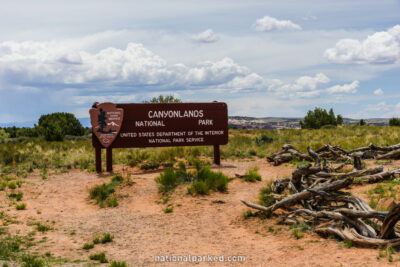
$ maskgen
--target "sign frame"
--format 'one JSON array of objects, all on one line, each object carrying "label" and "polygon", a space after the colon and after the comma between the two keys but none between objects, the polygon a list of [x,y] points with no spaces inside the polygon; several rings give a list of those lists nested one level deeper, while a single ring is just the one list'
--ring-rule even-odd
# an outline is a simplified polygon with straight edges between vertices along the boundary
[{"label": "sign frame", "polygon": [[[89,112],[91,116],[92,132],[92,144],[95,149],[96,169],[97,172],[102,172],[101,153],[101,149],[106,149],[106,170],[112,173],[112,148],[121,148],[158,147],[199,146],[211,145],[214,149],[214,163],[220,166],[220,145],[224,145],[228,143],[228,108],[226,103],[214,101],[213,102],[193,103],[139,103],[117,104],[108,102],[102,103],[95,102]],[[180,138],[176,137],[164,138],[159,136],[172,136],[181,136]]]}]

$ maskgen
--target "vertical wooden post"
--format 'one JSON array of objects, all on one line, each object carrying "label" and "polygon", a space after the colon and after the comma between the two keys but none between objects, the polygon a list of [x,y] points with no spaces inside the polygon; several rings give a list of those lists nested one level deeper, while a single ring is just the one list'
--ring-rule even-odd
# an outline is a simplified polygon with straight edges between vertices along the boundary
[{"label": "vertical wooden post", "polygon": [[216,165],[220,165],[220,150],[219,145],[214,145],[214,162]]},{"label": "vertical wooden post", "polygon": [[112,172],[113,168],[112,167],[112,148],[108,147],[107,149],[106,147],[106,166],[107,172]]},{"label": "vertical wooden post", "polygon": [[100,173],[101,171],[102,173],[102,169],[101,154],[101,148],[99,146],[95,146],[95,156],[96,172]]}]

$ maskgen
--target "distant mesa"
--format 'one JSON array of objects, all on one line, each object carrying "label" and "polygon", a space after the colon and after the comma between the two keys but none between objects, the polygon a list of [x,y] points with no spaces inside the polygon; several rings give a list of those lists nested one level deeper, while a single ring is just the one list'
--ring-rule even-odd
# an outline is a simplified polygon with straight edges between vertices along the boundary
[{"label": "distant mesa", "polygon": [[[300,121],[304,118],[300,118],[270,117],[258,118],[254,117],[236,116],[231,116],[228,123],[231,128],[244,129],[263,129],[267,130],[280,129],[285,129],[289,128],[300,129]],[[389,119],[375,118],[371,118],[369,119],[365,119],[366,124],[378,126],[389,126]],[[360,120],[356,119],[344,118],[344,125],[358,124]]]}]

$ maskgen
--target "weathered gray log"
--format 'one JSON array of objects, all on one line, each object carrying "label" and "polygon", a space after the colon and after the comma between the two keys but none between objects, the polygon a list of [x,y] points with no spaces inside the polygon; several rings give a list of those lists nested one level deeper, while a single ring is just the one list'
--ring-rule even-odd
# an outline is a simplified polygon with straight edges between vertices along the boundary
[{"label": "weathered gray log", "polygon": [[380,173],[363,176],[359,177],[358,179],[366,183],[373,183],[385,180],[391,178],[395,172],[391,171],[387,171],[383,172],[380,172]]},{"label": "weathered gray log", "polygon": [[260,205],[249,202],[247,202],[247,201],[243,199],[239,200],[247,206],[258,210],[264,211],[268,211],[271,210],[267,207]]},{"label": "weathered gray log", "polygon": [[289,178],[281,178],[276,180],[271,184],[271,188],[272,192],[279,194],[283,192],[285,188],[287,188],[289,184],[290,180]]},{"label": "weathered gray log", "polygon": [[274,153],[267,157],[267,161],[272,162],[274,162],[274,165],[277,166],[283,163],[288,162],[293,159],[294,156],[299,158],[301,160],[306,160],[311,161],[312,157],[306,154],[302,153],[290,144],[286,144],[282,146],[282,150],[278,152]]},{"label": "weathered gray log", "polygon": [[381,246],[391,246],[395,247],[400,245],[400,238],[390,239],[388,240],[376,238],[371,238],[363,236],[358,233],[354,229],[332,224],[334,225],[327,226],[315,227],[315,232],[327,235],[328,234],[338,235],[341,239],[350,241],[354,244],[362,246],[372,246],[376,247]]},{"label": "weathered gray log", "polygon": [[[327,192],[341,189],[346,187],[354,181],[351,177],[347,179],[339,180],[333,182],[314,189],[313,191],[309,190],[305,190],[301,192],[291,195],[276,203],[268,207],[266,207],[255,204],[250,203],[244,200],[240,200],[246,205],[258,209],[257,207],[262,207],[262,211],[268,210],[273,211],[279,208],[282,208],[294,205],[302,200],[306,200],[311,198],[315,193],[316,191],[321,192]],[[247,205],[249,204],[254,206]]]},{"label": "weathered gray log", "polygon": [[299,214],[304,213],[310,216],[317,218],[325,218],[342,221],[356,228],[362,235],[367,237],[376,238],[376,233],[374,229],[355,217],[355,219],[351,219],[348,217],[336,211],[335,212],[325,211],[313,211],[306,209],[299,209],[294,211],[291,213]]},{"label": "weathered gray log", "polygon": [[363,153],[361,152],[356,152],[352,154],[354,161],[354,169],[358,170],[362,170],[363,169],[362,164],[361,158],[363,155]]},{"label": "weathered gray log", "polygon": [[385,147],[374,145],[375,144],[370,144],[370,148],[373,150],[381,151],[386,152],[392,151],[395,150],[400,149],[400,143],[392,146],[390,146]]},{"label": "weathered gray log", "polygon": [[279,155],[278,154],[275,158],[274,156],[273,163],[274,161],[274,166],[278,166],[283,163],[289,162],[292,158],[292,154],[290,153],[284,153]]},{"label": "weathered gray log", "polygon": [[347,165],[351,165],[352,164],[348,162],[344,162],[346,163],[343,163],[336,167],[330,169],[332,170],[330,171],[337,172]]},{"label": "weathered gray log", "polygon": [[309,176],[313,174],[315,174],[322,171],[322,169],[320,166],[314,167],[310,164],[309,164],[305,166],[299,166],[293,171],[292,176],[292,180],[296,181],[300,180],[303,175],[305,176]]},{"label": "weathered gray log", "polygon": [[355,152],[362,152],[371,150],[371,147],[369,146],[365,146],[367,147],[362,147],[351,150],[348,152],[351,154]]},{"label": "weathered gray log", "polygon": [[288,153],[286,152],[290,149],[294,150],[298,150],[291,145],[289,144],[285,144],[282,146],[282,150],[278,152],[274,153],[267,157],[267,160],[270,162],[274,162],[275,158],[276,157],[282,154]]},{"label": "weathered gray log", "polygon": [[398,150],[394,150],[389,152],[385,154],[379,155],[375,158],[378,160],[387,159],[396,159],[400,158],[400,149],[396,149]]},{"label": "weathered gray log", "polygon": [[398,204],[392,208],[384,219],[380,234],[379,233],[379,238],[384,239],[390,239],[397,238],[394,231],[394,227],[399,220],[400,218],[400,204]]},{"label": "weathered gray log", "polygon": [[315,165],[313,166],[318,167],[320,166],[320,158],[318,154],[312,150],[310,146],[309,147],[308,145],[307,150],[310,156],[314,159],[315,163]]},{"label": "weathered gray log", "polygon": [[335,209],[335,211],[345,215],[349,217],[363,218],[364,219],[373,218],[383,220],[387,216],[388,212],[380,211],[363,211],[345,208],[338,208],[340,209]]},{"label": "weathered gray log", "polygon": [[376,167],[364,170],[358,170],[346,173],[332,173],[322,172],[312,173],[316,175],[314,176],[325,178],[339,179],[343,179],[349,177],[357,177],[374,174],[381,173],[384,169],[384,167],[382,166],[378,166]]},{"label": "weathered gray log", "polygon": [[314,151],[318,154],[319,154],[323,152],[330,152],[328,151],[333,150],[337,152],[342,154],[347,155],[349,154],[349,152],[341,148],[340,145],[333,146],[329,144],[327,145],[325,145],[321,148]]}]

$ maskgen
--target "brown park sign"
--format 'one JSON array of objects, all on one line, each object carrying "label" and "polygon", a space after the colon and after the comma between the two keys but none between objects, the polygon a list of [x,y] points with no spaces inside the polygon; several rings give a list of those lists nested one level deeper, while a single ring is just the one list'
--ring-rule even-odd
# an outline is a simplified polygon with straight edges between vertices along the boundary
[{"label": "brown park sign", "polygon": [[193,146],[214,145],[214,160],[219,165],[219,145],[227,144],[228,140],[228,115],[226,103],[218,102],[211,103],[135,103],[129,104],[95,103],[90,111],[91,120],[93,132],[92,139],[93,146],[96,148],[96,169],[101,172],[101,163],[99,163],[101,154],[101,148],[107,148],[107,170],[111,170],[112,148],[156,147],[179,146]]},{"label": "brown park sign", "polygon": [[115,104],[111,103],[101,103],[103,104],[98,104],[96,108],[90,109],[90,113],[91,121],[93,132],[96,136],[101,144],[105,147],[109,147],[117,137],[122,125],[124,113],[122,108],[117,108]]}]

